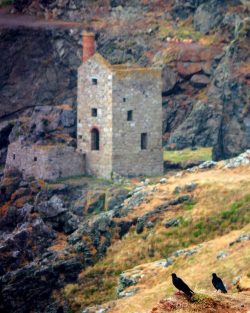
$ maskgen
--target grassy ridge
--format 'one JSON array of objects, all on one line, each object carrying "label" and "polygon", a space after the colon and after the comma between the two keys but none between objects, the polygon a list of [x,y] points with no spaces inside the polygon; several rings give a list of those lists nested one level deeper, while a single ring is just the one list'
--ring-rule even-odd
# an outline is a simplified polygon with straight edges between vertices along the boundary
[{"label": "grassy ridge", "polygon": [[[228,233],[233,230],[240,229],[250,223],[250,195],[246,192],[241,195],[238,190],[230,191],[227,195],[224,189],[219,190],[215,185],[210,192],[215,196],[206,200],[207,190],[211,185],[203,185],[202,187],[204,194],[201,198],[194,198],[184,203],[178,208],[176,213],[166,213],[180,219],[180,224],[176,227],[165,229],[160,219],[152,230],[146,230],[141,234],[136,234],[134,228],[120,241],[115,243],[110,248],[106,257],[90,268],[82,272],[79,285],[69,285],[64,289],[66,298],[71,302],[72,306],[77,312],[80,307],[103,303],[116,298],[116,289],[118,277],[120,273],[141,264],[170,256],[172,252],[182,248],[186,248],[192,245],[202,243],[205,241],[216,238]],[[218,202],[221,209],[219,212],[216,207],[212,210],[199,211],[200,202],[205,206],[204,200],[212,202],[207,207]],[[225,193],[220,202],[218,199],[220,193]],[[242,190],[246,186],[242,183]],[[219,195],[215,195],[216,191]]]},{"label": "grassy ridge", "polygon": [[193,149],[188,148],[181,150],[180,150],[168,151],[170,150],[164,151],[164,160],[166,160],[170,161],[174,163],[184,162],[192,160],[206,161],[211,160],[212,156],[212,149],[209,147],[202,147],[195,150],[191,150]]}]

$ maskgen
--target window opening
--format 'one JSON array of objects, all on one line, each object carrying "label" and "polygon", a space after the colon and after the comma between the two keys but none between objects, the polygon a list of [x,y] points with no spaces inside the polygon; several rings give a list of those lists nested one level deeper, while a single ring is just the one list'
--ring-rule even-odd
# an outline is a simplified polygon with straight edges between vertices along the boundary
[{"label": "window opening", "polygon": [[127,121],[132,121],[133,119],[133,112],[134,111],[130,110],[128,111],[127,112]]},{"label": "window opening", "polygon": [[91,130],[91,150],[99,150],[99,133],[98,129],[95,128]]},{"label": "window opening", "polygon": [[148,141],[147,137],[147,133],[141,133],[141,150],[146,150],[147,148]]}]

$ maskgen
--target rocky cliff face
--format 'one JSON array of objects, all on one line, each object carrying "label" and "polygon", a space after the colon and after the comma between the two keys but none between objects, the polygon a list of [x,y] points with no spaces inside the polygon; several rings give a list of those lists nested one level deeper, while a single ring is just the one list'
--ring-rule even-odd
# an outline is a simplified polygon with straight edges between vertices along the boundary
[{"label": "rocky cliff face", "polygon": [[[26,136],[31,141],[48,140],[70,142],[75,135],[75,124],[65,127],[62,122],[61,114],[65,114],[63,105],[69,106],[74,115],[76,103],[76,92],[77,68],[80,64],[81,52],[80,27],[96,30],[98,50],[112,63],[138,63],[144,66],[155,64],[163,67],[163,128],[164,142],[170,147],[180,148],[197,145],[214,146],[214,158],[219,159],[235,155],[249,146],[249,73],[248,62],[249,30],[248,7],[240,1],[230,0],[225,5],[224,1],[156,1],[107,1],[99,6],[99,2],[85,1],[29,1],[14,1],[14,7],[17,11],[46,17],[82,21],[78,26],[66,29],[60,27],[22,28],[6,28],[1,30],[1,70],[0,79],[1,105],[0,109],[1,137],[0,147],[2,163],[5,160],[7,144],[19,135]],[[37,127],[32,129],[31,120],[36,120]]]},{"label": "rocky cliff face", "polygon": [[28,312],[68,312],[69,308],[60,291],[66,284],[75,283],[81,270],[93,264],[105,255],[107,249],[110,245],[113,237],[121,238],[129,229],[133,225],[132,221],[116,222],[115,217],[119,216],[120,206],[123,201],[128,195],[128,191],[124,188],[117,188],[109,184],[96,183],[88,179],[80,181],[78,185],[62,184],[53,184],[49,187],[42,181],[24,180],[18,171],[9,171],[5,176],[0,186],[0,305],[0,312],[17,312],[21,313]]}]

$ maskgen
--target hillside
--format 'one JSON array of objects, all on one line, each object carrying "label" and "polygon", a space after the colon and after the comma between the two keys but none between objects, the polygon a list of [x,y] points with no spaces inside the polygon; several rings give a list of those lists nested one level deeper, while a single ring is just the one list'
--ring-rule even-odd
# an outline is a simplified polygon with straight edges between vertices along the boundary
[{"label": "hillside", "polygon": [[[2,205],[0,209],[1,273],[0,281],[1,293],[0,312],[56,312],[60,310],[80,312],[85,308],[100,304],[105,307],[111,305],[111,312],[133,312],[134,306],[141,305],[141,310],[148,310],[161,300],[172,295],[173,291],[168,275],[174,270],[190,280],[196,291],[212,296],[209,278],[212,271],[218,271],[223,277],[237,302],[240,297],[232,286],[232,280],[238,280],[248,276],[249,250],[249,174],[249,152],[229,162],[214,163],[209,160],[198,166],[180,172],[170,172],[164,177],[157,177],[141,181],[137,179],[126,180],[119,178],[113,182],[85,177],[74,177],[51,183],[23,179],[18,172],[12,171],[5,175],[0,187]],[[125,271],[125,276],[139,272],[141,277],[136,286],[126,289],[132,281],[119,274]],[[114,302],[117,297],[117,288],[122,299]],[[137,300],[143,294],[148,301]],[[228,247],[228,243],[237,240],[235,244]],[[133,298],[128,297],[131,288],[132,292]],[[96,307],[89,312],[99,312]],[[132,285],[136,284],[133,277]],[[166,260],[169,266],[165,268]],[[246,290],[249,286],[247,281]]]},{"label": "hillside", "polygon": [[[108,308],[107,312],[131,313],[136,312],[148,312],[160,301],[173,296],[175,291],[170,278],[171,272],[176,272],[187,281],[202,299],[207,298],[226,306],[229,301],[228,310],[220,312],[241,312],[233,309],[245,304],[242,312],[246,312],[246,308],[250,309],[249,278],[249,216],[250,203],[249,192],[249,166],[233,169],[223,169],[219,168],[169,177],[167,183],[153,183],[143,188],[140,192],[147,192],[146,198],[131,210],[125,220],[137,219],[137,225],[131,228],[128,234],[116,242],[108,249],[106,257],[90,268],[80,274],[79,285],[68,285],[64,290],[67,297],[75,309],[84,304],[88,305],[105,302],[101,307]],[[211,284],[211,272],[217,272],[222,276],[228,287],[229,293],[225,297],[216,295]],[[181,312],[193,312],[190,304],[185,304],[185,299],[174,299]],[[169,207],[165,205],[174,198],[179,198],[185,194],[191,197],[182,204],[173,205]],[[241,279],[247,293],[243,296],[238,294],[236,286]],[[196,312],[218,312],[202,306],[197,310],[195,304],[192,309]],[[105,303],[109,299],[116,299],[117,287],[120,295],[118,300]],[[144,231],[138,230],[140,221],[144,223]],[[179,193],[173,193],[176,188],[184,190]],[[192,191],[188,193],[186,188],[193,188],[197,187]],[[117,276],[122,272],[119,285]],[[151,312],[166,312],[158,309]],[[97,312],[97,308],[93,308],[93,312]],[[157,212],[157,207],[162,209]]]}]

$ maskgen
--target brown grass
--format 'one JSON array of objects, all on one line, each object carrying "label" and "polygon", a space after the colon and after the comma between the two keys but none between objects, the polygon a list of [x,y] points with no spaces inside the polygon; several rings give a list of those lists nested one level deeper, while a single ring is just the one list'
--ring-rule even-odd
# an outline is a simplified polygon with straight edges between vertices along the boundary
[{"label": "brown grass", "polygon": [[[144,277],[139,284],[140,292],[132,298],[118,300],[115,305],[115,309],[109,312],[118,313],[144,312],[149,309],[158,301],[174,291],[168,280],[171,270],[180,271],[186,279],[192,278],[196,283],[194,288],[200,290],[207,288],[211,290],[210,281],[205,275],[210,275],[211,271],[215,270],[224,275],[229,283],[234,276],[247,270],[246,264],[249,260],[249,253],[243,244],[240,255],[236,247],[229,248],[230,256],[226,257],[226,262],[218,262],[216,258],[218,251],[227,248],[227,243],[242,232],[238,230],[224,236],[232,229],[238,229],[246,224],[247,219],[244,214],[244,219],[232,224],[228,218],[228,224],[223,224],[223,228],[217,230],[206,228],[202,229],[201,236],[193,237],[194,226],[201,220],[206,220],[209,216],[220,220],[222,212],[228,212],[232,207],[247,212],[250,178],[250,166],[227,170],[221,168],[221,163],[217,168],[207,171],[202,171],[195,173],[186,173],[181,177],[169,177],[167,184],[155,184],[145,187],[146,190],[158,189],[153,194],[148,196],[142,204],[129,213],[127,219],[131,219],[149,212],[157,206],[178,195],[172,195],[176,185],[183,186],[191,182],[195,182],[199,185],[192,194],[194,201],[187,210],[184,204],[170,208],[165,212],[157,216],[156,224],[153,230],[146,230],[141,234],[137,235],[133,226],[129,233],[120,240],[116,239],[108,250],[107,256],[92,267],[81,273],[80,278],[80,284],[73,294],[69,292],[68,297],[73,307],[77,307],[106,302],[115,298],[115,289],[119,273],[130,268],[137,270],[143,270]],[[170,269],[156,267],[149,262],[162,258],[164,254],[192,244],[191,238],[195,244],[211,239],[211,243],[207,243],[200,253],[188,258],[180,257]],[[174,228],[166,229],[163,225],[162,221],[179,216],[184,223],[180,228]],[[236,258],[239,267],[234,268],[234,258]],[[186,225],[186,220],[193,222]],[[208,270],[204,273],[203,268]],[[250,229],[245,227],[245,231]]]}]

